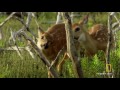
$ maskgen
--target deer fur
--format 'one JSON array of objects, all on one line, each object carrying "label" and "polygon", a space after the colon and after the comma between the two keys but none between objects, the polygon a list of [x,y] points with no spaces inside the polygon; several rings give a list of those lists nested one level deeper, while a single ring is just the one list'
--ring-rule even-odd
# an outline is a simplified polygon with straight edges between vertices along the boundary
[{"label": "deer fur", "polygon": [[[55,25],[54,25],[51,27],[45,32],[40,28],[39,27],[38,35],[38,39],[37,46],[41,49],[43,53],[50,62],[51,63],[55,60],[60,50],[65,47],[66,49],[66,37],[65,24],[57,24]],[[50,75],[50,72],[48,72],[48,77],[52,77]],[[55,67],[57,66],[58,62],[56,62]],[[63,51],[64,53],[65,48]]]},{"label": "deer fur", "polygon": [[[62,52],[63,55],[64,53],[64,55],[63,59],[59,62],[61,63],[56,62],[55,64],[55,68],[56,66],[60,74],[62,73],[62,66],[64,65],[62,65],[65,61],[65,59],[69,57],[69,56],[66,51],[67,46],[66,45],[66,36],[65,25],[64,23],[62,24],[56,24],[52,26],[46,31],[45,32],[40,28],[39,27],[38,34],[38,39],[37,46],[41,49],[43,53],[50,62],[51,63],[55,60],[59,52],[62,48],[64,48]],[[79,43],[76,39],[75,41],[75,46],[78,51],[79,49]],[[48,77],[51,77],[49,73],[48,71]]]},{"label": "deer fur", "polygon": [[43,52],[47,58],[47,59],[51,61],[55,59],[58,53],[62,48],[66,46],[66,38],[65,25],[63,24],[57,24],[55,25],[50,28],[45,32],[41,32],[43,33],[39,32],[38,35],[38,43],[37,44],[38,46]]}]

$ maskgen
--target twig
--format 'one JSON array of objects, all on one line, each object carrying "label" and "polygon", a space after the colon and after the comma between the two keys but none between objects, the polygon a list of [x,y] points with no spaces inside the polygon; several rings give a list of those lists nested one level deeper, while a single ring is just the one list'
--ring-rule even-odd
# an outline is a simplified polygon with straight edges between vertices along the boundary
[{"label": "twig", "polygon": [[[3,51],[17,51],[18,53],[18,50],[21,51],[25,50],[29,52],[30,56],[34,59],[36,59],[36,58],[32,52],[31,53],[31,48],[28,46],[24,47],[20,47],[16,48],[16,46],[9,46],[11,47],[4,48],[0,48],[0,52]],[[21,56],[21,55],[20,54],[20,56]]]},{"label": "twig", "polygon": [[118,20],[118,21],[112,24],[112,28],[113,28],[119,24],[120,27],[120,20]]},{"label": "twig", "polygon": [[113,32],[115,32],[120,31],[120,27],[118,27],[114,29]]},{"label": "twig", "polygon": [[58,53],[55,59],[55,60],[52,61],[50,68],[57,62],[58,58],[62,51],[63,51],[64,47],[58,52]]},{"label": "twig", "polygon": [[17,52],[21,59],[23,59],[22,54],[21,56],[21,51],[20,51],[16,42],[16,34],[11,31],[11,38],[9,39],[12,39],[16,48],[17,48]]},{"label": "twig", "polygon": [[114,16],[114,17],[119,25],[120,27],[120,22],[117,17],[115,13]]},{"label": "twig", "polygon": [[21,59],[23,60],[23,58],[19,49],[17,45],[15,45],[15,46],[17,50],[16,50]]},{"label": "twig", "polygon": [[9,20],[13,17],[14,14],[16,14],[16,12],[11,13],[0,25],[0,28]]},{"label": "twig", "polygon": [[[15,51],[19,50],[15,47],[17,46],[13,46],[5,48],[0,48],[1,51]],[[21,52],[24,48],[25,47],[18,47]]]},{"label": "twig", "polygon": [[3,34],[1,28],[0,31],[0,41],[3,37]]},{"label": "twig", "polygon": [[[20,35],[19,34],[20,32],[25,30],[26,28],[28,32],[29,30],[30,34],[31,32],[34,37],[35,35],[30,31],[29,26],[31,19],[31,13],[28,13],[28,18],[27,16],[26,25],[23,20],[23,19],[16,17],[17,20],[21,21],[21,22],[24,26],[19,30],[18,31],[13,33],[11,30],[11,36],[9,40],[9,43],[12,39],[14,43],[17,48],[18,48],[16,41],[16,37]],[[20,53],[19,48],[17,52],[20,57],[22,57]]]},{"label": "twig", "polygon": [[62,23],[63,19],[62,21],[62,13],[60,12],[58,12],[57,17],[56,24]]},{"label": "twig", "polygon": [[37,22],[37,18],[33,12],[32,15],[34,19],[37,26],[38,27],[39,27],[38,20]]},{"label": "twig", "polygon": [[16,17],[17,20],[21,22],[24,26],[22,28],[23,32],[25,29],[29,32],[35,37],[36,37],[34,33],[29,29],[30,21],[31,23],[32,13],[30,12],[29,11],[28,16],[25,24],[23,20],[23,19]]},{"label": "twig", "polygon": [[[19,36],[20,36],[20,32],[23,31],[25,31],[26,28],[27,30],[28,31],[35,37],[35,36],[31,31],[29,28],[29,26],[32,16],[31,18],[32,14],[32,13],[29,12],[28,15],[26,22],[25,24],[23,20],[23,19],[16,17],[16,19],[20,21],[24,26],[19,30],[18,31],[13,33],[14,32],[11,32],[11,36],[9,40],[9,41],[13,40],[13,41],[17,48],[16,37]],[[26,48],[26,49],[32,57],[32,58],[36,59],[35,58],[34,54],[30,51],[30,48]],[[18,48],[18,52],[17,50],[19,56],[21,57],[21,55],[19,50]],[[35,38],[35,39],[36,39],[37,38]]]},{"label": "twig", "polygon": [[[112,24],[112,28],[119,24],[119,26],[115,29],[113,32],[114,35],[114,41],[115,41],[115,50],[117,46],[117,44],[116,44],[117,35],[116,32],[117,30],[120,30],[119,28],[120,28],[120,20],[117,18],[117,16],[116,16],[116,12],[114,12],[114,14],[112,15],[116,19],[117,22],[116,23]],[[118,29],[116,30],[116,29]]]},{"label": "twig", "polygon": [[35,60],[36,60],[36,58],[32,52],[30,46],[26,46],[25,49],[25,50],[29,52],[30,56]]}]

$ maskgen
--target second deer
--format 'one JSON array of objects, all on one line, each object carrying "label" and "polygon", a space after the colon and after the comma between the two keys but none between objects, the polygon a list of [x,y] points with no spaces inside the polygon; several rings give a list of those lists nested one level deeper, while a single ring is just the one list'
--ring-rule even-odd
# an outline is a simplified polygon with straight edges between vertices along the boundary
[{"label": "second deer", "polygon": [[[73,26],[74,38],[78,40],[79,41],[81,46],[85,49],[85,54],[88,56],[92,56],[94,55],[100,50],[104,51],[105,54],[106,52],[108,40],[108,31],[107,26],[106,26],[102,24],[96,24],[92,26],[90,30],[87,30],[87,29],[85,25],[88,20],[88,16],[90,15],[86,15],[83,19],[84,20],[82,20],[77,23],[73,24]],[[113,35],[112,34],[111,38],[112,36],[111,45],[112,43],[111,48],[115,47],[114,46],[114,42]]]}]

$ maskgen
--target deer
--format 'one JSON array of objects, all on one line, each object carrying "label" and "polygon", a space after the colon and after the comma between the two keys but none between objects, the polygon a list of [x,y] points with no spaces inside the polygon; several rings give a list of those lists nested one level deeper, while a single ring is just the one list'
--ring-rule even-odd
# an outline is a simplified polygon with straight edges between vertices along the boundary
[{"label": "deer", "polygon": [[[108,30],[107,26],[106,26],[102,24],[96,24],[94,25],[88,30],[85,25],[88,21],[89,14],[87,15],[81,20],[77,23],[74,23],[72,26],[74,34],[74,38],[79,41],[80,45],[85,49],[85,55],[89,57],[92,57],[93,56],[100,50],[104,52],[104,54],[106,54],[108,39]],[[111,48],[115,47],[114,46],[114,43],[113,34],[112,36],[111,45],[112,43]]]},{"label": "deer", "polygon": [[[39,48],[50,62],[51,63],[55,60],[59,52],[62,48],[67,48],[66,47],[66,37],[65,24],[61,23],[63,24],[56,24],[50,27],[50,29],[49,27],[47,31],[45,31],[41,28],[39,26],[38,33],[38,38],[37,45]],[[48,77],[50,78],[52,77],[49,71],[48,72]],[[58,61],[57,59],[56,62],[54,66],[57,67]],[[64,53],[65,49],[63,51]]]},{"label": "deer", "polygon": [[[62,68],[64,63],[67,57],[68,58],[69,58],[69,54],[67,53],[66,36],[65,25],[64,23],[61,23],[53,25],[49,28],[47,28],[49,29],[45,31],[40,27],[39,26],[38,33],[37,46],[38,46],[41,51],[42,51],[45,56],[50,62],[51,63],[53,63],[57,56],[60,51],[61,50],[62,50],[61,54],[59,56],[56,61],[54,65],[60,74],[61,76],[62,74]],[[76,39],[75,42],[76,43],[75,46],[78,51],[79,49],[79,43]],[[63,59],[61,61],[60,59],[60,64],[59,62],[59,58],[62,54],[63,55]],[[48,72],[48,78],[51,78],[52,77],[49,71]]]}]

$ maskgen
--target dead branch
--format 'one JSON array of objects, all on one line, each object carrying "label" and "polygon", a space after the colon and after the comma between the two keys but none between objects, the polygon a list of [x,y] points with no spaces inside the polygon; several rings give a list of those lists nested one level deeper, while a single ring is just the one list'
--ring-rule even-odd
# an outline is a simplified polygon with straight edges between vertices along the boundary
[{"label": "dead branch", "polygon": [[[20,59],[23,59],[22,55],[20,54],[19,53],[20,50],[22,52],[24,50],[28,51],[31,57],[35,60],[36,60],[36,58],[32,52],[30,47],[29,46],[23,47],[9,46],[11,47],[4,48],[0,48],[0,52],[5,51],[17,51],[18,55],[22,58]],[[18,52],[18,50],[19,50],[19,51]]]},{"label": "dead branch", "polygon": [[34,19],[37,26],[38,28],[39,26],[37,19],[37,18],[33,12],[32,11],[32,15]]},{"label": "dead branch", "polygon": [[116,12],[113,13],[112,11],[113,14],[112,15],[110,14],[112,16],[116,19],[116,23],[113,23],[111,28],[113,28],[117,25],[119,25],[113,32],[114,36],[115,46],[115,50],[117,46],[116,42],[117,38],[116,29],[120,30],[119,29],[120,25],[120,21],[117,17],[116,14]]},{"label": "dead branch", "polygon": [[[16,17],[16,19],[20,21],[24,26],[19,30],[16,32],[12,32],[11,30],[11,37],[9,39],[9,44],[12,40],[17,48],[18,47],[16,41],[17,36],[22,36],[19,34],[21,31],[25,31],[27,28],[27,32],[28,30],[35,38],[35,36],[31,31],[29,28],[30,22],[31,22],[32,14],[33,13],[28,13],[28,17],[27,18],[26,23],[24,23],[23,19]],[[32,57],[33,58],[35,59],[34,55],[33,57],[34,54],[30,51],[30,47],[28,48],[26,48],[26,49]],[[20,49],[19,51],[19,47],[17,51],[17,52],[20,57],[22,57],[21,54]]]},{"label": "dead branch", "polygon": [[15,13],[16,15],[16,12],[11,13],[0,25],[0,28],[9,20],[14,16]]},{"label": "dead branch", "polygon": [[[15,42],[16,41],[16,37],[20,35],[18,34],[22,31],[25,31],[27,28],[27,31],[30,31],[29,26],[29,25],[31,21],[31,13],[28,13],[28,18],[27,16],[26,25],[23,20],[24,19],[21,19],[17,17],[15,18],[18,20],[24,25],[21,29],[16,32],[15,31],[12,35],[11,33],[11,36],[9,40],[10,41],[14,40],[13,41]],[[32,35],[33,35],[33,34],[32,33]]]},{"label": "dead branch", "polygon": [[32,17],[33,16],[35,21],[38,28],[39,31],[40,29],[40,32],[43,32],[43,30],[39,25],[36,17],[34,13],[32,13]]},{"label": "dead branch", "polygon": [[[62,12],[58,12],[57,17],[56,24],[58,24],[63,23],[62,16]],[[77,14],[74,14],[76,13],[73,12],[69,13],[69,14],[71,18],[71,22],[73,23],[73,21],[74,17],[79,16],[81,15]],[[51,23],[53,23],[52,21]]]},{"label": "dead branch", "polygon": [[108,63],[109,65],[110,61],[110,50],[111,40],[112,30],[111,25],[112,21],[111,23],[112,16],[110,14],[108,17],[108,41],[107,48],[106,59],[106,63]]},{"label": "dead branch", "polygon": [[56,24],[58,24],[62,23],[62,15],[61,14],[63,13],[59,12],[58,11],[57,17]]},{"label": "dead branch", "polygon": [[13,33],[11,29],[11,37],[9,39],[9,43],[11,43],[11,39],[12,40],[14,44],[17,49],[18,50],[16,50],[21,59],[23,59],[22,54],[21,56],[21,51],[20,51],[16,42],[16,36],[17,38],[16,34],[17,35],[14,31]]},{"label": "dead branch", "polygon": [[4,24],[8,22],[6,21],[8,21],[17,13],[15,12],[11,13],[0,25],[0,40],[1,40],[3,36],[2,31],[1,29]]},{"label": "dead branch", "polygon": [[116,22],[112,24],[112,28],[113,28],[119,24],[120,27],[120,20],[117,19],[117,22]]},{"label": "dead branch", "polygon": [[31,33],[34,37],[35,38],[36,38],[35,34],[29,29],[29,27],[32,17],[32,13],[30,12],[28,12],[28,16],[26,22],[26,24],[23,19],[16,17],[17,20],[21,22],[24,26],[22,27],[21,31],[25,31],[26,30]]},{"label": "dead branch", "polygon": [[35,60],[36,60],[36,58],[34,54],[32,53],[31,48],[30,46],[26,46],[25,49],[25,50],[29,52],[30,56]]},{"label": "dead branch", "polygon": [[21,55],[21,51],[19,49],[17,45],[15,45],[15,46],[17,50],[16,50],[21,59],[22,60],[23,60],[23,56]]},{"label": "dead branch", "polygon": [[116,13],[113,14],[115,15],[113,15],[120,27],[120,22],[116,15]]},{"label": "dead branch", "polygon": [[77,51],[75,47],[73,39],[72,28],[71,29],[72,26],[71,19],[68,13],[69,12],[63,12],[62,15],[63,13],[63,18],[65,22],[66,35],[67,45],[67,51],[70,56],[71,59],[74,67],[74,68],[75,73],[76,71],[77,77],[82,78],[83,78],[83,72],[82,71],[80,58],[78,56]]},{"label": "dead branch", "polygon": [[57,62],[58,58],[62,52],[64,48],[64,46],[58,53],[55,59],[55,60],[52,61],[51,66],[55,66],[53,65]]},{"label": "dead branch", "polygon": [[[106,72],[111,73],[109,72],[110,68],[108,65],[110,64],[110,50],[111,48],[110,49],[111,45],[112,36],[111,38],[112,34],[112,18],[111,13],[108,17],[108,42],[107,46],[106,59],[106,65],[107,63],[106,68],[108,68],[108,71]],[[110,77],[109,73],[108,76],[109,77]]]},{"label": "dead branch", "polygon": [[[13,43],[16,43],[16,37],[19,36],[20,36],[20,32],[23,31],[27,30],[28,31],[34,36],[34,37],[36,41],[36,38],[34,34],[29,28],[29,26],[31,21],[32,15],[34,17],[36,22],[37,26],[39,26],[35,16],[34,13],[30,12],[28,12],[28,16],[26,22],[26,24],[23,19],[16,17],[17,20],[21,22],[24,26],[19,30],[17,32],[13,32],[12,31],[11,36],[9,40],[10,42],[11,40],[15,42]],[[29,47],[24,48],[29,52],[29,53],[34,60],[35,58],[35,57],[33,53],[31,51],[30,45]],[[35,42],[35,41],[34,40],[34,42]],[[19,52],[19,54],[20,54],[20,53]]]},{"label": "dead branch", "polygon": [[[27,40],[30,41],[30,42],[32,46],[38,53],[39,57],[43,62],[46,66],[47,64],[47,68],[48,67],[50,71],[53,76],[53,77],[58,78],[59,77],[57,73],[54,69],[55,68],[51,67],[51,65],[49,61],[47,59],[42,53],[41,51],[37,46],[32,40],[33,39],[30,39],[22,30],[20,34]],[[50,67],[52,68],[49,68]]]},{"label": "dead branch", "polygon": [[120,30],[120,27],[118,27],[114,29],[113,32],[116,32]]},{"label": "dead branch", "polygon": [[[15,51],[19,50],[15,47],[17,46],[13,46],[5,48],[0,48],[1,51]],[[24,48],[25,47],[18,47],[21,52]]]},{"label": "dead branch", "polygon": [[0,41],[3,37],[3,34],[1,28],[0,31]]}]

